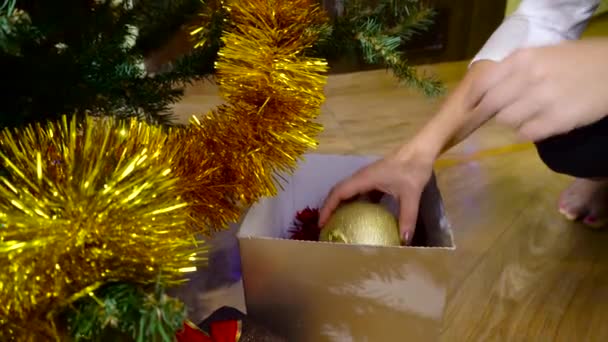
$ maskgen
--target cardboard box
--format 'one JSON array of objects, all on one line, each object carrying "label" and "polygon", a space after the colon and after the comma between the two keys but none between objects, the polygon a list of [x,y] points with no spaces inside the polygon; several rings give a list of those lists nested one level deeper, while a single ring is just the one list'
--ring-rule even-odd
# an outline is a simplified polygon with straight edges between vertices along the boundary
[{"label": "cardboard box", "polygon": [[[308,206],[319,207],[334,184],[375,159],[367,157],[311,154],[307,156],[293,177],[288,178],[282,192],[276,197],[264,199],[250,209],[242,222],[238,235],[247,313],[255,320],[291,341],[321,342],[326,341],[432,341],[438,339],[446,300],[446,289],[449,278],[448,259],[455,248],[449,223],[445,215],[440,194],[433,175],[422,196],[418,227],[413,238],[418,247],[379,247],[289,240],[287,231],[292,224],[297,212]],[[394,211],[395,205],[390,198],[383,202]]]}]

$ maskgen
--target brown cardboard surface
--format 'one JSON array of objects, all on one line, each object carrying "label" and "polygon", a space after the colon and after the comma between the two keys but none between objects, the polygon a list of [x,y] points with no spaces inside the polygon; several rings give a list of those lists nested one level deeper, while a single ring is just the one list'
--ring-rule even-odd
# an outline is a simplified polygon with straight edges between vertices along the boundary
[{"label": "brown cardboard surface", "polygon": [[[262,200],[250,209],[240,226],[239,241],[247,312],[256,321],[293,341],[432,341],[438,339],[446,298],[446,289],[449,278],[448,259],[455,246],[434,176],[422,195],[418,226],[414,238],[417,247],[378,247],[288,240],[286,231],[291,225],[297,211],[309,206],[318,207],[334,184],[374,159],[367,157],[320,155],[308,155],[293,177],[288,178],[283,191],[276,197]],[[388,199],[384,203],[394,211],[395,203]]]}]

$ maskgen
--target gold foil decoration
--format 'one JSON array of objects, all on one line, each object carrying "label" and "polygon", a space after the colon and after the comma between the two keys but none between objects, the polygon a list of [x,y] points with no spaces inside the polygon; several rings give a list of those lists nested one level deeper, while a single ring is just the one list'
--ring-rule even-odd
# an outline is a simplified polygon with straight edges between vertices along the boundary
[{"label": "gold foil decoration", "polygon": [[223,44],[216,65],[216,75],[221,95],[226,103],[202,117],[195,117],[185,130],[177,132],[170,139],[169,144],[178,147],[173,163],[184,199],[190,203],[189,213],[192,224],[204,233],[223,228],[230,222],[237,221],[243,209],[263,197],[276,195],[281,176],[294,170],[301,155],[318,144],[316,138],[322,128],[315,120],[325,99],[323,90],[326,80],[327,63],[322,59],[308,57],[303,54],[319,37],[314,27],[326,20],[324,13],[313,0],[254,0],[240,1],[222,1],[230,17],[230,24],[222,38]]},{"label": "gold foil decoration", "polygon": [[365,202],[352,202],[341,206],[337,209],[321,231],[319,240],[329,242],[383,246],[397,246],[401,245],[398,222],[395,216],[382,205]]},{"label": "gold foil decoration", "polygon": [[111,281],[147,284],[155,282],[160,273],[168,286],[182,282],[185,271],[192,271],[203,249],[197,245],[192,233],[209,233],[239,219],[242,209],[263,197],[275,195],[282,175],[295,169],[299,156],[317,145],[316,137],[323,127],[314,122],[324,101],[323,89],[326,79],[327,64],[324,60],[305,56],[304,52],[319,36],[314,28],[326,18],[314,0],[234,0],[224,2],[232,23],[225,33],[216,68],[220,92],[226,103],[204,116],[195,119],[185,128],[163,130],[140,122],[87,118],[79,125],[75,118],[3,132],[0,137],[0,157],[6,172],[0,179],[0,293],[0,341],[18,337],[23,340],[56,336],[58,315],[66,306]]},{"label": "gold foil decoration", "polygon": [[184,280],[184,271],[195,266],[199,254],[186,227],[187,202],[177,195],[177,180],[170,167],[159,163],[168,135],[159,128],[139,122],[87,118],[79,125],[74,117],[69,120],[64,117],[62,121],[42,125],[38,124],[15,130],[4,130],[0,136],[0,157],[5,173],[0,178],[0,304],[0,339],[52,336],[55,332],[54,319],[67,305],[92,292],[108,281],[121,281],[152,285],[160,273],[166,284],[176,284]]}]

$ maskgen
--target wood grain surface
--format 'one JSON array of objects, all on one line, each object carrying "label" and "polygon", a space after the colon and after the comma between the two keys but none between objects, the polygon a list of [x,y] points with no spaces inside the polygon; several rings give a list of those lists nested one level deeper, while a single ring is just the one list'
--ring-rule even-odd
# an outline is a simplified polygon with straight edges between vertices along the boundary
[{"label": "wood grain surface", "polygon": [[[467,140],[446,153],[437,165],[438,181],[444,197],[448,214],[453,223],[457,247],[452,266],[452,279],[441,339],[448,341],[608,341],[608,232],[590,230],[565,220],[557,212],[557,197],[571,179],[551,172],[540,162],[534,149],[515,140],[511,132],[491,122]],[[422,98],[418,93],[399,86],[384,70],[331,76],[325,92],[328,97],[320,120],[324,125],[319,152],[352,154],[384,153],[404,142],[433,115],[440,102]],[[196,317],[202,317],[219,305],[242,306],[242,295],[239,291],[238,281],[229,277],[225,266],[217,266],[206,277],[217,277],[221,270],[226,281],[221,284],[211,281],[214,291],[204,292],[205,285],[198,285],[197,290],[205,293],[199,297],[191,297],[191,301],[200,301]],[[206,82],[189,88],[185,99],[174,108],[184,121],[192,114],[203,113],[221,103],[214,85]],[[429,66],[452,88],[466,70],[466,62]],[[590,35],[599,35],[608,31],[606,20],[591,24]]]}]

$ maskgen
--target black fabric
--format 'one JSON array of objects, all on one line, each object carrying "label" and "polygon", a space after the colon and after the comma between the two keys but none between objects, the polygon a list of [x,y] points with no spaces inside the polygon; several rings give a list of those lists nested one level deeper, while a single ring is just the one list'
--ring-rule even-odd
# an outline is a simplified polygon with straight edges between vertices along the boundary
[{"label": "black fabric", "polygon": [[214,322],[226,321],[235,320],[244,320],[246,317],[246,315],[237,309],[230,307],[225,306],[220,308],[215,311],[208,317],[202,322],[198,324],[198,327],[205,332],[208,333],[210,332],[210,325]]},{"label": "black fabric", "polygon": [[209,335],[212,323],[230,320],[234,320],[241,321],[242,327],[241,336],[239,340],[241,342],[287,342],[287,340],[279,336],[262,326],[258,324],[246,314],[241,312],[237,309],[225,306],[218,309],[202,322],[198,324],[199,329],[200,329]]},{"label": "black fabric", "polygon": [[608,117],[607,117],[591,125],[583,127],[562,135],[552,137],[536,143],[536,147],[541,160],[552,170],[558,173],[565,174],[579,178],[601,178],[608,177],[608,153],[605,148],[608,147]]}]

